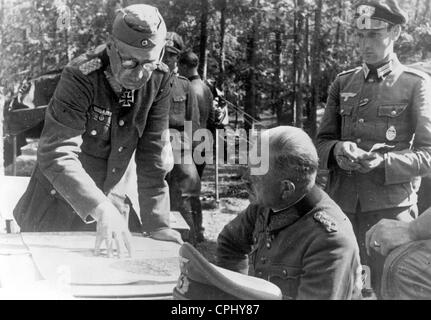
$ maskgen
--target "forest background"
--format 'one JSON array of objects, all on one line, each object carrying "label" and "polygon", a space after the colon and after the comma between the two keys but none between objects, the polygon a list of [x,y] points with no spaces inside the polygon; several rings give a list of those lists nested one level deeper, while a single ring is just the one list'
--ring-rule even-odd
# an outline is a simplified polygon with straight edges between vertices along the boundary
[{"label": "forest background", "polygon": [[[24,80],[63,68],[71,59],[104,42],[116,9],[132,4],[145,3],[158,7],[166,22],[169,31],[175,31],[183,37],[187,47],[193,49],[200,57],[200,72],[203,78],[214,80],[224,93],[227,99],[257,120],[264,110],[272,111],[276,118],[276,123],[294,125],[303,128],[314,138],[317,128],[317,110],[324,106],[329,86],[339,72],[356,66],[361,63],[353,41],[352,14],[352,1],[338,0],[152,0],[145,1],[111,0],[0,0],[0,85],[6,97],[13,95]],[[402,62],[410,63],[429,59],[431,50],[431,0],[404,0],[398,2],[408,13],[410,18],[396,49]],[[245,128],[250,127],[251,123],[246,121]]]}]

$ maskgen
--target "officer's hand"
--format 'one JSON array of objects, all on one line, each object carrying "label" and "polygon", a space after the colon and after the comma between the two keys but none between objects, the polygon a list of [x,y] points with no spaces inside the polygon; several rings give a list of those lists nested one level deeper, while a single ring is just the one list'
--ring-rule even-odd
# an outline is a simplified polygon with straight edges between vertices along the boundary
[{"label": "officer's hand", "polygon": [[337,163],[341,169],[348,171],[355,171],[361,168],[360,164],[358,162],[358,157],[360,150],[354,142],[346,141],[340,141],[335,145],[334,150],[334,155],[336,159]]},{"label": "officer's hand", "polygon": [[365,244],[366,246],[367,253],[369,256],[372,249],[384,256],[388,255],[390,251],[391,251],[395,248],[415,240],[410,229],[410,223],[394,220],[383,219],[373,226],[366,234]]},{"label": "officer's hand", "polygon": [[123,250],[123,244],[126,248],[131,258],[132,254],[132,237],[128,229],[126,219],[120,214],[118,210],[109,200],[99,205],[92,216],[97,220],[96,240],[95,247],[95,255],[99,255],[102,242],[105,242],[107,250],[107,256],[112,258],[115,246],[118,258],[121,257]]},{"label": "officer's hand", "polygon": [[362,173],[367,173],[375,169],[384,165],[384,156],[381,154],[377,152],[372,152],[367,154],[367,156],[362,157],[359,161],[361,167],[358,171]]},{"label": "officer's hand", "polygon": [[175,230],[169,228],[165,229],[164,229],[150,233],[150,237],[157,240],[166,241],[170,241],[179,243],[181,245],[184,243],[181,237],[180,233]]}]

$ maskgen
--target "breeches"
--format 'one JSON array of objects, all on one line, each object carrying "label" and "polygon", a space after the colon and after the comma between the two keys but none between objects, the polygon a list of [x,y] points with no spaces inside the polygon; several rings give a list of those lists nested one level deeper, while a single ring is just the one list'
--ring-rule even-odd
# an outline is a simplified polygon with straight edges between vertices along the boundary
[{"label": "breeches", "polygon": [[367,255],[365,243],[365,235],[368,230],[382,219],[393,219],[408,222],[413,220],[417,215],[417,210],[416,206],[411,207],[393,208],[367,212],[361,212],[359,205],[356,213],[346,213],[352,224],[358,243],[360,251],[360,256],[362,265],[366,265],[370,268],[371,274],[371,285],[377,295],[380,295],[380,287],[385,257],[381,255],[373,250],[372,249],[369,256]]},{"label": "breeches", "polygon": [[395,300],[431,300],[431,240],[412,242],[395,249],[388,256],[385,262],[382,280],[381,294],[384,299]]}]

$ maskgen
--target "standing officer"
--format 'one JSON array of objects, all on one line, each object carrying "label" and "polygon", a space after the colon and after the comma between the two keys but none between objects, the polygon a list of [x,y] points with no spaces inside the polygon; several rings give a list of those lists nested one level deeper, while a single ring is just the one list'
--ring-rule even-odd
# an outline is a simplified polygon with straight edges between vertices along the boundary
[{"label": "standing officer", "polygon": [[[335,202],[315,184],[318,162],[317,152],[309,136],[300,129],[288,126],[273,128],[263,133],[268,136],[269,154],[269,167],[267,173],[260,175],[253,175],[254,164],[250,163],[244,179],[249,192],[250,206],[224,227],[218,237],[217,260],[218,266],[267,280],[279,286],[285,299],[351,299],[361,292],[361,269],[358,247],[351,224]],[[254,149],[249,155],[257,154]]]},{"label": "standing officer", "polygon": [[[192,90],[191,85],[188,79],[178,74],[178,59],[180,54],[184,49],[184,44],[182,39],[176,32],[168,32],[166,38],[166,52],[163,61],[168,65],[172,75],[171,81],[172,93],[171,92],[169,119],[169,128],[177,130],[181,135],[181,141],[174,140],[172,144],[174,159],[174,166],[167,179],[170,188],[171,202],[171,206],[178,209],[190,228],[190,236],[189,240],[194,244],[198,241],[203,241],[203,237],[202,218],[199,222],[196,218],[198,212],[201,212],[200,198],[201,182],[195,165],[192,158],[193,144],[193,134],[200,127],[199,122],[199,110],[196,96]],[[187,129],[191,127],[191,131]]]},{"label": "standing officer", "polygon": [[114,245],[120,255],[123,240],[130,252],[130,234],[123,215],[127,215],[129,209],[124,192],[129,181],[122,178],[136,149],[137,178],[142,226],[154,239],[181,241],[178,233],[169,228],[169,195],[165,177],[170,165],[164,160],[169,146],[161,137],[168,127],[170,88],[169,69],[161,62],[165,43],[166,29],[164,21],[156,8],[148,5],[132,5],[118,12],[113,23],[113,29],[106,46],[101,46],[95,51],[79,57],[66,66],[46,114],[45,123],[39,144],[37,164],[27,189],[14,210],[15,219],[23,232],[95,230],[95,225],[90,222],[97,222],[96,253],[105,239],[109,256]]},{"label": "standing officer", "polygon": [[[431,166],[431,102],[429,78],[424,74],[402,65],[394,52],[394,44],[401,34],[401,25],[407,21],[407,15],[400,8],[396,0],[371,1],[357,1],[354,7],[355,13],[356,38],[364,62],[362,66],[339,74],[330,89],[328,101],[317,140],[318,149],[322,167],[331,170],[327,187],[329,195],[336,201],[351,220],[360,246],[362,264],[368,265],[371,270],[371,284],[378,295],[384,257],[373,251],[369,257],[365,249],[365,234],[368,229],[381,219],[395,219],[408,222],[414,219],[416,215],[417,190],[420,184],[420,177],[428,174]],[[377,241],[374,246],[379,247]]]}]

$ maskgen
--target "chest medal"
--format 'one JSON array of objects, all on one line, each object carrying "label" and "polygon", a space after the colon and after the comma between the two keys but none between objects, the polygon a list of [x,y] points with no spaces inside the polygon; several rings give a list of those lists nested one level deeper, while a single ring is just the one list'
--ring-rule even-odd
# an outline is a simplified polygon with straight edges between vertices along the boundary
[{"label": "chest medal", "polygon": [[132,107],[134,103],[134,90],[130,90],[127,89],[123,90],[119,99],[119,104],[120,102],[121,107]]},{"label": "chest medal", "polygon": [[388,141],[392,141],[395,140],[396,136],[397,136],[397,132],[394,126],[390,126],[386,132],[386,138]]}]

